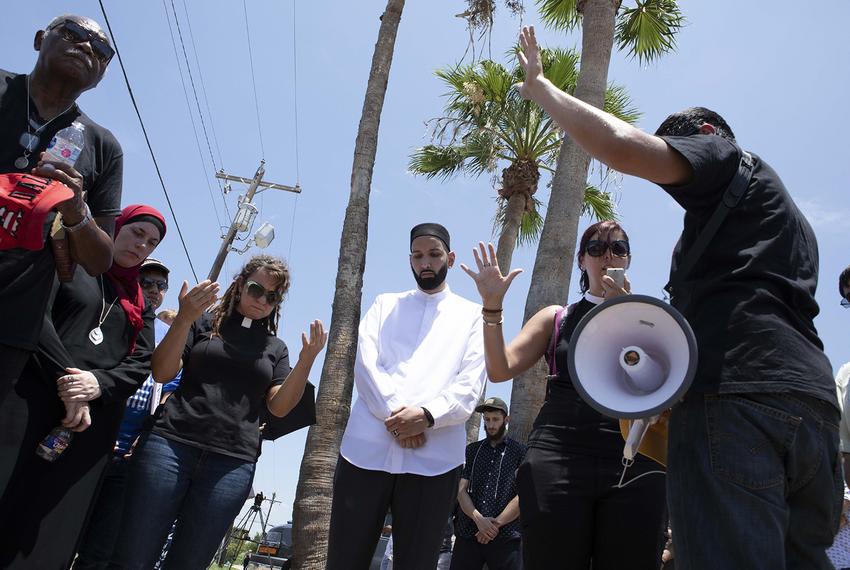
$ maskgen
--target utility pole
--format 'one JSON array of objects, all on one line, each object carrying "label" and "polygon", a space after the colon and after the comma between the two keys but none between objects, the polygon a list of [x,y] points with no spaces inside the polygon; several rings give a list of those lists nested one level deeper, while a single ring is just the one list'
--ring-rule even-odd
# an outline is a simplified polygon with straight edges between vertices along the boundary
[{"label": "utility pole", "polygon": [[216,178],[228,181],[243,183],[249,185],[246,195],[240,200],[239,207],[230,226],[208,276],[209,280],[214,281],[218,278],[227,255],[232,249],[232,244],[238,232],[248,231],[258,211],[253,202],[254,195],[267,189],[274,189],[297,193],[301,192],[301,185],[290,186],[263,181],[265,160],[261,160],[258,168],[253,178],[249,179],[227,174],[222,170],[216,173]]}]

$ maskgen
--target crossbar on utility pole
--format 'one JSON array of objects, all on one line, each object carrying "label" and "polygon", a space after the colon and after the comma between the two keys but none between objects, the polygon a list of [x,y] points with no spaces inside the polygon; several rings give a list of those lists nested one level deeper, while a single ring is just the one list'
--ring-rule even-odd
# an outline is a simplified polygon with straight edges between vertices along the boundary
[{"label": "crossbar on utility pole", "polygon": [[301,185],[290,186],[263,181],[265,160],[261,160],[254,177],[250,179],[226,174],[223,170],[216,173],[216,178],[245,184],[249,186],[246,194],[241,202],[227,233],[224,237],[222,244],[208,276],[209,281],[215,281],[221,272],[225,259],[238,232],[237,220],[243,204],[251,205],[254,195],[267,189],[277,189],[297,193],[301,192]]}]

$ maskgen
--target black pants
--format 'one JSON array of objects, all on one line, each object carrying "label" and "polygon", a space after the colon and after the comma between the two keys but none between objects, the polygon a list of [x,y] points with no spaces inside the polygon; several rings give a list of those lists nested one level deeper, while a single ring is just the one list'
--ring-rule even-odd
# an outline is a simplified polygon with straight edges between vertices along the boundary
[{"label": "black pants", "polygon": [[[21,452],[22,438],[27,426],[27,414],[21,412],[25,409],[15,391],[19,380],[25,367],[31,356],[32,352],[22,349],[0,344],[0,496],[4,492],[11,478]],[[37,442],[25,452],[34,454]]]},{"label": "black pants", "polygon": [[638,459],[627,471],[625,481],[633,481],[622,489],[616,488],[622,468],[619,458],[544,449],[530,447],[519,469],[517,480],[521,508],[522,548],[525,570],[589,570],[592,564],[593,570],[656,570],[660,567],[666,523],[665,478],[664,473],[652,473],[636,479],[639,475],[664,468],[647,458]]},{"label": "black pants", "polygon": [[434,570],[437,563],[443,532],[457,496],[460,467],[440,475],[426,476],[407,474],[395,474],[358,468],[339,456],[335,475],[326,570],[368,570],[374,554],[386,514],[391,509],[393,520],[393,556],[394,568],[402,570]]},{"label": "black pants", "polygon": [[129,460],[113,455],[106,469],[99,492],[92,503],[89,524],[78,545],[78,554],[73,566],[74,570],[102,570],[106,568],[113,552],[121,525],[124,506]]},{"label": "black pants", "polygon": [[522,566],[521,559],[521,542],[520,538],[493,541],[487,544],[480,544],[473,538],[457,537],[454,545],[450,570],[481,570],[486,563],[488,570],[521,570]]}]

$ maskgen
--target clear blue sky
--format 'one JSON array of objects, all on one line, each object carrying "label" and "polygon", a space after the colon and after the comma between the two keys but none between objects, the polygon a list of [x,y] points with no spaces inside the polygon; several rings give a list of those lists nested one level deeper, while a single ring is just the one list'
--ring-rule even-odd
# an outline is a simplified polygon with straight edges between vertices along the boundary
[{"label": "clear blue sky", "polygon": [[[708,106],[723,114],[744,146],[773,164],[814,226],[819,239],[821,264],[818,328],[835,369],[850,358],[847,329],[850,313],[838,307],[837,275],[850,261],[850,206],[845,198],[850,166],[843,123],[850,84],[845,24],[850,18],[850,3],[830,0],[811,10],[789,0],[766,3],[719,0],[712,2],[681,1],[688,24],[679,34],[679,51],[645,67],[615,52],[609,78],[626,86],[643,116],[640,125],[651,132],[671,111],[694,105]],[[269,250],[290,260],[294,284],[286,302],[281,336],[297,356],[301,332],[312,318],[330,321],[342,221],[348,198],[354,142],[383,1],[335,2],[289,0],[247,0],[269,181],[293,184],[299,171],[303,195],[268,192],[262,200],[262,218],[276,225],[277,238]],[[463,21],[453,16],[466,8],[461,0],[446,2],[408,2],[402,17],[382,120],[371,198],[369,246],[363,295],[365,309],[379,293],[413,287],[407,260],[409,227],[423,221],[439,221],[449,228],[460,261],[470,262],[472,245],[490,237],[495,195],[488,176],[440,183],[414,178],[405,171],[410,150],[426,142],[424,121],[441,113],[445,88],[433,75],[434,69],[456,62],[467,48],[468,36]],[[201,277],[207,273],[220,243],[218,225],[206,181],[212,184],[220,217],[224,210],[199,122],[203,159],[199,156],[162,2],[104,1],[194,264]],[[208,127],[214,126],[225,170],[250,178],[261,158],[242,3],[237,0],[174,0]],[[172,287],[164,306],[176,306],[180,280],[191,276],[115,59],[100,86],[80,99],[85,112],[115,133],[125,151],[124,204],[143,202],[162,208],[173,229],[155,254],[172,267]],[[667,274],[670,253],[681,228],[682,210],[658,188],[632,177],[619,182],[619,214],[631,237],[634,256],[630,277],[636,292],[659,296]],[[71,11],[103,21],[96,0],[46,1],[6,5],[0,67],[17,72],[29,72],[35,60],[31,37],[54,16]],[[306,430],[265,446],[254,487],[283,501],[270,516],[273,523],[289,520],[306,434]],[[514,282],[505,306],[506,335],[513,336],[520,326],[535,248],[520,248],[513,264],[528,270]],[[491,41],[493,59],[502,60],[519,29],[500,4]],[[475,299],[471,281],[457,268],[448,278],[455,292]],[[207,114],[184,11],[186,2],[211,113]],[[541,31],[543,45],[576,46],[579,37]],[[294,93],[298,90],[299,164],[296,170]],[[244,259],[231,253],[223,277],[230,278]],[[487,392],[509,399],[510,385],[490,385]],[[293,29],[297,51],[297,83],[293,71]],[[525,23],[538,22],[529,0]],[[232,213],[238,188],[226,198]],[[317,361],[312,377],[318,381],[322,363]],[[198,118],[190,90],[191,112]],[[538,197],[548,200],[543,186]]]}]

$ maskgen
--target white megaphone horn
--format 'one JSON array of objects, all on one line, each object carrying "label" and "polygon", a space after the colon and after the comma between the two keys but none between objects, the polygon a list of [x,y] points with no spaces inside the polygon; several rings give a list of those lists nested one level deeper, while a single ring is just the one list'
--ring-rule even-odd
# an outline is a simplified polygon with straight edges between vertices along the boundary
[{"label": "white megaphone horn", "polygon": [[[682,398],[692,382],[696,370],[698,354],[696,340],[689,324],[677,310],[655,298],[643,295],[629,295],[614,298],[604,302],[589,312],[580,322],[572,334],[568,359],[569,372],[574,386],[585,402],[604,415],[623,420],[632,420],[624,448],[626,460],[632,460],[649,428],[661,414]],[[650,456],[662,463],[666,463],[666,449],[657,451],[664,457]]]}]

